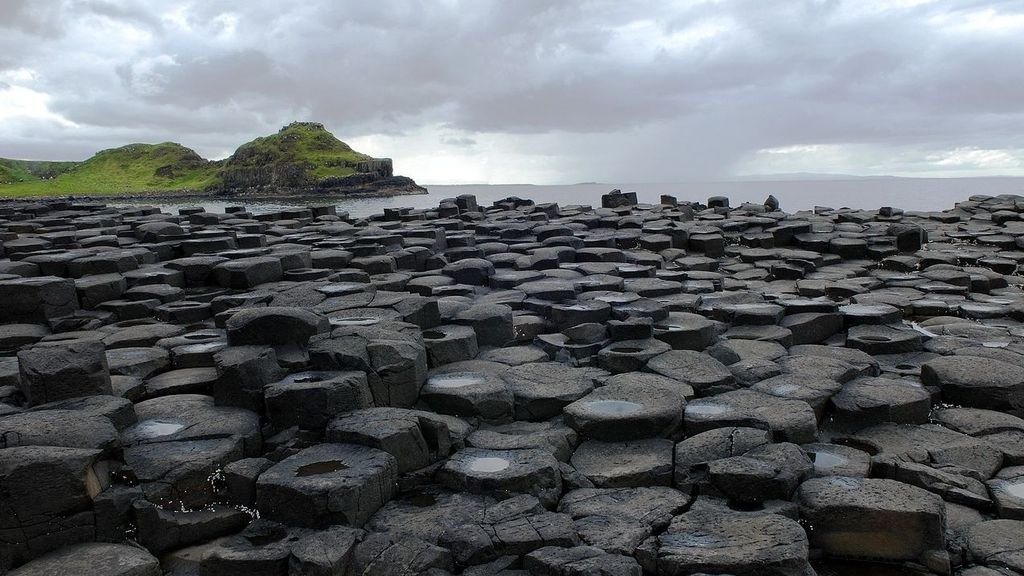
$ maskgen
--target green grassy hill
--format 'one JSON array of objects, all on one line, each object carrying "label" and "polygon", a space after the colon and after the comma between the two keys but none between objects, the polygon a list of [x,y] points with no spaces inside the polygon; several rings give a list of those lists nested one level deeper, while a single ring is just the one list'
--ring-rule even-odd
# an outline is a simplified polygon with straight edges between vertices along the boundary
[{"label": "green grassy hill", "polygon": [[59,162],[37,161],[13,160],[0,158],[0,184],[10,184],[35,181],[43,179],[51,179],[71,169],[79,163],[73,162]]},{"label": "green grassy hill", "polygon": [[295,122],[283,128],[276,134],[259,138],[242,145],[220,166],[214,186],[225,188],[250,188],[256,186],[302,187],[315,185],[317,181],[332,177],[344,177],[356,173],[359,164],[374,159],[369,156],[355,151],[317,123]]},{"label": "green grassy hill", "polygon": [[225,161],[225,168],[240,167],[256,167],[281,164],[308,164],[312,178],[320,179],[331,176],[346,176],[355,172],[355,166],[360,162],[372,160],[370,156],[357,152],[318,124],[296,122],[285,127],[276,134],[258,138],[239,147],[232,156]]},{"label": "green grassy hill", "polygon": [[344,177],[366,170],[374,158],[358,152],[336,138],[320,124],[295,122],[285,127],[275,134],[258,138],[239,147],[231,157],[221,161],[207,161],[192,150],[176,143],[134,144],[102,151],[82,162],[42,162],[0,159],[0,197],[137,194],[142,193],[219,191],[267,186],[288,187],[310,187],[327,178]]}]

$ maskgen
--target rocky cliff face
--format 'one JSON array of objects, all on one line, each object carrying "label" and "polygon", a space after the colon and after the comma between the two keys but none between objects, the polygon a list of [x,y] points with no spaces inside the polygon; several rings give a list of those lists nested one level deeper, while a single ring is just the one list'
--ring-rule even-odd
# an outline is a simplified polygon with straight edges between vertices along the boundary
[{"label": "rocky cliff face", "polygon": [[352,174],[341,176],[328,176],[320,178],[313,177],[313,166],[309,164],[283,164],[225,168],[221,173],[221,182],[216,189],[217,193],[223,195],[254,194],[292,194],[317,193],[357,194],[426,193],[425,189],[417,185],[411,178],[393,175],[392,159],[372,159],[355,164]]},{"label": "rocky cliff face", "polygon": [[219,180],[212,188],[220,195],[263,194],[342,193],[347,194],[424,193],[425,189],[418,186],[410,178],[394,176],[392,160],[388,158],[373,158],[355,151],[335,137],[320,124],[305,122],[290,124],[274,135],[257,139],[240,147],[222,166]]}]

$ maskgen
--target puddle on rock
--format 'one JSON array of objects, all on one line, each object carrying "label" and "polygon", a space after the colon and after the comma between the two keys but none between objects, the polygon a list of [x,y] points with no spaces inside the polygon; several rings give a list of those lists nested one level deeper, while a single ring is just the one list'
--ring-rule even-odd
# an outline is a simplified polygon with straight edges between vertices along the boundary
[{"label": "puddle on rock", "polygon": [[633,413],[642,409],[642,405],[634,402],[615,400],[596,400],[586,402],[586,406],[590,409],[594,411],[612,415],[624,415]]},{"label": "puddle on rock", "polygon": [[470,461],[468,467],[472,472],[495,473],[507,469],[510,465],[509,461],[503,458],[497,457],[477,457]]},{"label": "puddle on rock", "polygon": [[625,304],[630,303],[636,300],[636,298],[624,295],[603,295],[594,299],[610,304]]},{"label": "puddle on rock", "polygon": [[790,383],[780,384],[772,388],[772,393],[776,395],[786,396],[800,390],[800,386],[796,384]]},{"label": "puddle on rock", "polygon": [[367,284],[353,283],[335,283],[331,284],[327,284],[318,288],[317,291],[329,297],[333,296],[348,295],[354,294],[362,292],[367,288]]},{"label": "puddle on rock", "polygon": [[830,470],[834,468],[845,464],[849,462],[847,458],[833,453],[821,451],[819,452],[814,452],[813,464],[816,469],[821,470]]},{"label": "puddle on rock", "polygon": [[211,350],[215,350],[222,347],[226,347],[227,343],[218,339],[217,341],[206,342],[194,344],[184,345],[182,348],[184,352],[188,352],[199,353]]},{"label": "puddle on rock", "polygon": [[135,424],[130,430],[129,434],[136,439],[145,439],[154,438],[171,435],[185,428],[185,425],[178,422],[162,420],[144,420]]},{"label": "puddle on rock", "polygon": [[431,388],[443,389],[464,387],[484,382],[485,378],[481,373],[458,373],[442,374],[433,376],[428,379],[426,385]]},{"label": "puddle on rock", "polygon": [[1009,343],[1008,341],[987,341],[981,343],[981,346],[987,348],[1004,348],[1008,347]]},{"label": "puddle on rock", "polygon": [[354,326],[367,326],[379,323],[380,319],[375,317],[356,317],[340,318],[336,317],[334,318],[330,318],[330,324],[335,327]]},{"label": "puddle on rock", "polygon": [[685,407],[685,414],[703,416],[710,416],[722,414],[730,411],[732,409],[727,406],[715,404],[692,404]]},{"label": "puddle on rock", "polygon": [[912,322],[910,325],[912,329],[918,332],[923,335],[934,338],[940,335],[933,332],[922,326],[916,322]]},{"label": "puddle on rock", "polygon": [[349,468],[344,462],[337,460],[316,462],[300,466],[296,471],[295,475],[298,477],[305,477],[326,474]]},{"label": "puddle on rock", "polygon": [[1024,500],[1024,478],[1011,483],[1001,485],[1000,491],[1010,495],[1010,496]]}]

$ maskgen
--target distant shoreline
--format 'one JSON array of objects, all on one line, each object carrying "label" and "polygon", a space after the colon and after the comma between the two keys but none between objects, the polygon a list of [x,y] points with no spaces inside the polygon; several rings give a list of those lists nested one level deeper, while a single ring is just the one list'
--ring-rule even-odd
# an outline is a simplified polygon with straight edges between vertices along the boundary
[{"label": "distant shoreline", "polygon": [[332,199],[343,198],[383,198],[397,196],[424,195],[429,193],[426,189],[420,188],[415,190],[399,189],[387,189],[383,190],[350,192],[325,190],[313,193],[307,191],[290,193],[286,192],[262,192],[240,193],[226,195],[208,192],[182,191],[149,192],[116,194],[48,195],[18,196],[0,196],[0,203],[6,203],[30,201],[94,201],[110,200],[121,201],[148,200],[208,200],[229,201],[236,199],[241,201],[257,199],[261,200],[314,199],[321,196]]}]

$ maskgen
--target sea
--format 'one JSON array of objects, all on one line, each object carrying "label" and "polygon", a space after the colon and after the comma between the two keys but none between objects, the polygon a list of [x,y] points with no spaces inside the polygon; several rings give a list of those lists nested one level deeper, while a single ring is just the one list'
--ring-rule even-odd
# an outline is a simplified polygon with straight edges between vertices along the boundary
[{"label": "sea", "polygon": [[474,194],[479,205],[484,206],[512,196],[531,199],[538,203],[554,202],[563,205],[586,205],[600,207],[601,195],[614,189],[637,193],[639,202],[657,204],[663,194],[675,196],[678,200],[706,202],[710,196],[727,196],[734,207],[746,201],[761,203],[771,194],[780,201],[782,209],[788,212],[813,209],[817,206],[836,208],[875,209],[886,206],[915,211],[939,211],[952,208],[955,203],[974,195],[1024,194],[1024,177],[926,178],[879,177],[875,178],[725,181],[662,183],[586,183],[567,185],[502,184],[498,185],[427,185],[428,194],[365,198],[334,196],[223,199],[198,197],[185,199],[104,201],[109,205],[154,205],[167,212],[176,213],[180,208],[201,206],[208,212],[223,212],[228,206],[244,206],[253,214],[276,212],[288,207],[333,205],[357,218],[382,213],[385,208],[406,207],[419,209],[436,207],[441,200],[465,194]]}]

